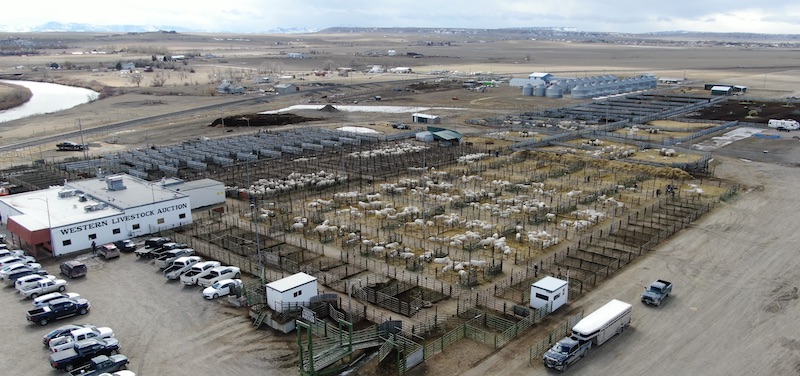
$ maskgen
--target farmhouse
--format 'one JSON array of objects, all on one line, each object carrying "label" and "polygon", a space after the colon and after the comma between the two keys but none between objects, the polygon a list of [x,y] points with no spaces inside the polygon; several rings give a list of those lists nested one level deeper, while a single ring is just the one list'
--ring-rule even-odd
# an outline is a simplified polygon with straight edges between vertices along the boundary
[{"label": "farmhouse", "polygon": [[541,80],[547,83],[549,83],[554,77],[553,75],[549,73],[539,72],[534,72],[527,77],[530,79],[536,79]]}]

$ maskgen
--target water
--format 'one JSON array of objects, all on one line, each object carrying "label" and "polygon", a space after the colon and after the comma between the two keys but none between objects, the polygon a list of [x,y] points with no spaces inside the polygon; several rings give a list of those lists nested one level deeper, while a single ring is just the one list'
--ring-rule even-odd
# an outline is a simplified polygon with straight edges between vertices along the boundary
[{"label": "water", "polygon": [[0,111],[0,123],[19,119],[35,115],[51,113],[68,109],[94,100],[98,98],[99,93],[89,89],[46,83],[27,81],[16,81],[0,80],[0,82],[18,85],[26,87],[31,91],[33,95],[29,101],[20,106],[8,110]]}]

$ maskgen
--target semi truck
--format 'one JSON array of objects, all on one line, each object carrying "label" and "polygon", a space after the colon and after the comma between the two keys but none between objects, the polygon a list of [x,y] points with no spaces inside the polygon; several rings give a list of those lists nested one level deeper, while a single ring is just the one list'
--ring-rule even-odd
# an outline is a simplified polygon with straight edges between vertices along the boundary
[{"label": "semi truck", "polygon": [[629,326],[631,319],[632,305],[618,300],[613,299],[578,322],[572,329],[572,335],[561,339],[542,356],[543,364],[548,367],[563,371],[569,366],[585,356],[591,347],[601,345],[617,334],[622,332]]}]

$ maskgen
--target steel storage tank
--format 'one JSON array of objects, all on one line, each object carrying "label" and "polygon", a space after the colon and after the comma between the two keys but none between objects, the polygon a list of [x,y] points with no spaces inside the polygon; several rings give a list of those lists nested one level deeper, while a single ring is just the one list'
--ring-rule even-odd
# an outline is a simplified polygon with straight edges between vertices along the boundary
[{"label": "steel storage tank", "polygon": [[590,98],[589,91],[589,89],[583,84],[579,84],[579,85],[575,87],[571,90],[571,94],[573,98],[578,99],[585,99]]},{"label": "steel storage tank", "polygon": [[546,97],[551,98],[562,98],[563,96],[563,92],[560,87],[556,85],[552,85],[546,89]]},{"label": "steel storage tank", "polygon": [[539,86],[534,87],[533,91],[533,95],[539,97],[545,97],[546,93],[546,86],[542,85],[537,85]]},{"label": "steel storage tank", "polygon": [[533,96],[533,93],[534,89],[533,85],[529,83],[529,84],[524,85],[522,89],[522,95],[525,96]]}]

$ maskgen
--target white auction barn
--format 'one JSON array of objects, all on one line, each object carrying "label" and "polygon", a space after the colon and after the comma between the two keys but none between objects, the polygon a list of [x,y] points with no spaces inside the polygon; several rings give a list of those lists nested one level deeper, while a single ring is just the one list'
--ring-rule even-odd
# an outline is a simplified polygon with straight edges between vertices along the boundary
[{"label": "white auction barn", "polygon": [[535,282],[531,286],[531,307],[538,310],[545,309],[549,312],[553,312],[567,303],[568,297],[568,281],[548,276],[540,280]]},{"label": "white auction barn", "polygon": [[283,310],[293,305],[300,306],[307,306],[310,301],[310,298],[317,295],[317,278],[307,274],[300,272],[270,283],[266,285],[266,297],[268,306],[273,310],[277,312],[283,312]]},{"label": "white auction barn", "polygon": [[224,185],[207,182],[197,185],[152,183],[129,175],[117,175],[69,182],[46,189],[0,197],[0,214],[3,222],[21,248],[35,255],[61,256],[91,249],[93,243],[99,246],[106,243],[152,233],[193,223],[191,211],[194,207],[190,196],[198,196],[198,202],[205,206],[212,202],[224,203]]}]

